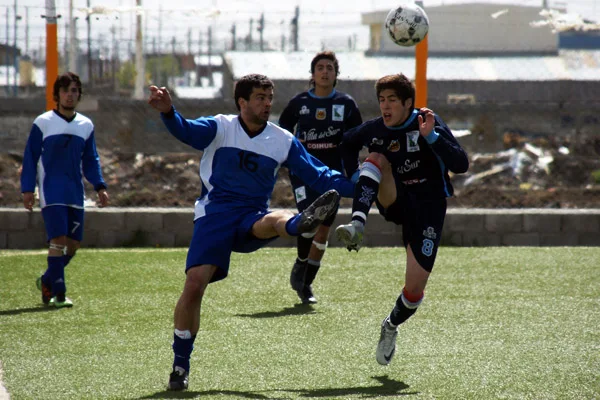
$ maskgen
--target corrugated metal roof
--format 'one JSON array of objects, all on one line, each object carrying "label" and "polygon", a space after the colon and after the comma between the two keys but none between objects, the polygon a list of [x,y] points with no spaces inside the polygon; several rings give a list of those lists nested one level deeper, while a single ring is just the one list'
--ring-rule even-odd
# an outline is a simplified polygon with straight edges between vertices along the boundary
[{"label": "corrugated metal roof", "polygon": [[[600,51],[589,51],[561,50],[558,56],[473,57],[429,57],[427,67],[427,77],[431,80],[504,80],[513,81],[517,80],[536,81],[571,80],[600,80]],[[227,52],[224,56],[235,78],[251,73],[262,73],[275,80],[301,80],[310,78],[310,63],[315,53],[297,52],[293,53],[273,52]],[[368,56],[361,52],[336,53],[340,64],[340,79],[349,80],[375,80],[385,75],[401,72],[414,79],[415,69],[415,60],[413,56]]]}]

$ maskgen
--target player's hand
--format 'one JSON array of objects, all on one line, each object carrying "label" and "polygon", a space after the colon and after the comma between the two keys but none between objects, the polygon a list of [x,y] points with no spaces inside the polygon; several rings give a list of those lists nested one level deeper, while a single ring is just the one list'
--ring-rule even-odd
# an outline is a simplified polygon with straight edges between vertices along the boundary
[{"label": "player's hand", "polygon": [[32,211],[34,203],[34,193],[32,192],[24,192],[23,195],[23,201],[24,207],[28,210]]},{"label": "player's hand", "polygon": [[104,189],[102,189],[97,192],[98,199],[97,203],[98,207],[102,207],[100,208],[107,206],[109,201],[109,196],[106,190]]},{"label": "player's hand", "polygon": [[428,136],[433,130],[435,126],[435,121],[434,114],[432,110],[427,108],[421,108],[420,111],[426,114],[424,119],[420,113],[418,116],[418,123],[420,135],[424,137]]},{"label": "player's hand", "polygon": [[152,107],[159,111],[163,113],[169,112],[172,106],[172,100],[171,96],[166,87],[159,88],[153,85],[149,87],[150,93],[149,97],[148,102]]}]

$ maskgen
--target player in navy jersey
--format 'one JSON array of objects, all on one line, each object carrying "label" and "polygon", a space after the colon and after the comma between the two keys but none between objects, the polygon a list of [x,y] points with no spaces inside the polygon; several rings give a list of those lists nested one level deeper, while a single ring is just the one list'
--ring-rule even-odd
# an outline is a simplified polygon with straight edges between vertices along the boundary
[{"label": "player in navy jersey", "polygon": [[66,287],[64,269],[74,256],[83,237],[84,219],[84,196],[83,175],[92,184],[98,195],[98,206],[103,207],[108,204],[108,196],[95,143],[94,126],[90,119],[75,111],[83,93],[80,78],[76,74],[68,72],[56,78],[53,88],[53,96],[58,108],[40,115],[35,120],[31,129],[24,153],[21,181],[24,207],[29,210],[33,209],[35,188],[38,184],[40,203],[49,245],[46,272],[36,280],[37,288],[42,291],[42,302],[59,308],[73,306],[72,302],[66,295]]},{"label": "player in navy jersey", "polygon": [[[301,93],[292,98],[280,116],[279,123],[281,127],[293,132],[309,153],[334,170],[343,171],[342,159],[339,146],[344,132],[362,123],[362,118],[356,103],[352,97],[335,89],[339,72],[339,63],[335,54],[329,50],[317,54],[311,61],[311,89]],[[297,237],[297,256],[290,275],[290,283],[304,305],[317,302],[311,286],[318,272],[327,244],[330,228],[337,214],[337,209],[319,228],[315,233],[308,233]],[[290,171],[290,178],[298,210],[303,212],[320,194],[311,189],[294,173]]]},{"label": "player in navy jersey", "polygon": [[379,102],[381,117],[368,121],[345,134],[343,145],[345,165],[350,174],[358,167],[358,152],[363,147],[368,147],[368,156],[361,166],[353,202],[351,224],[336,227],[336,235],[351,250],[359,250],[363,238],[364,228],[370,207],[374,201],[384,219],[402,226],[403,243],[406,250],[406,269],[404,286],[390,314],[382,322],[376,357],[378,364],[387,365],[395,353],[398,326],[414,314],[422,301],[428,279],[433,267],[441,237],[447,206],[446,199],[454,192],[447,172],[465,173],[469,164],[467,155],[442,119],[428,108],[414,109],[415,86],[402,74],[381,77],[375,87]]},{"label": "player in navy jersey", "polygon": [[[191,354],[200,323],[200,311],[202,299],[209,283],[223,279],[228,275],[231,252],[254,252],[279,236],[287,237],[312,232],[337,209],[339,196],[352,197],[355,185],[339,172],[332,170],[307,153],[301,143],[289,132],[268,121],[273,97],[273,82],[263,75],[253,74],[243,77],[235,84],[234,97],[239,115],[217,115],[193,120],[184,118],[173,108],[171,96],[166,88],[150,87],[149,105],[161,112],[161,118],[171,134],[181,141],[203,152],[200,164],[201,193],[195,205],[194,230],[186,261],[186,279],[183,291],[174,311],[174,362],[168,388],[173,391],[187,389]],[[283,165],[322,195],[301,213],[296,215],[288,210],[268,211],[268,203],[274,188],[277,172]]]}]

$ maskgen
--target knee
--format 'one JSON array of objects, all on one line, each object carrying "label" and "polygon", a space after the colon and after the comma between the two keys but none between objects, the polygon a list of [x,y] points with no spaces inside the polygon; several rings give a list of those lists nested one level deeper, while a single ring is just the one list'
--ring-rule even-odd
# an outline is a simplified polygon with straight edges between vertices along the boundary
[{"label": "knee", "polygon": [[205,281],[192,273],[193,269],[188,270],[188,274],[184,285],[184,289],[181,297],[185,300],[184,301],[190,304],[196,304],[201,302],[201,300],[204,295],[208,282],[203,282]]},{"label": "knee", "polygon": [[77,251],[80,247],[80,243],[78,242],[72,242],[67,245],[67,249],[66,251],[67,255],[71,256],[75,256],[75,255]]},{"label": "knee", "polygon": [[367,155],[366,161],[369,161],[378,166],[380,170],[384,170],[389,168],[389,162],[385,156],[385,155],[376,152],[372,152]]}]

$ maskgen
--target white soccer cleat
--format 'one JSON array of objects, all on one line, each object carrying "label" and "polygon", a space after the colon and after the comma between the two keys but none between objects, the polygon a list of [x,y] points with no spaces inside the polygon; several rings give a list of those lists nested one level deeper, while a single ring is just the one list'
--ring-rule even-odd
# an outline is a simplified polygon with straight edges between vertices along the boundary
[{"label": "white soccer cleat", "polygon": [[335,231],[338,240],[342,242],[346,246],[349,251],[353,250],[358,251],[361,246],[364,234],[364,224],[357,220],[353,220],[350,224],[342,225],[338,226]]},{"label": "white soccer cleat", "polygon": [[382,322],[381,326],[381,330],[380,337],[377,347],[376,354],[376,359],[379,364],[384,365],[388,365],[393,357],[395,353],[396,345],[396,340],[398,332],[397,327],[393,328],[389,325],[387,316]]}]

